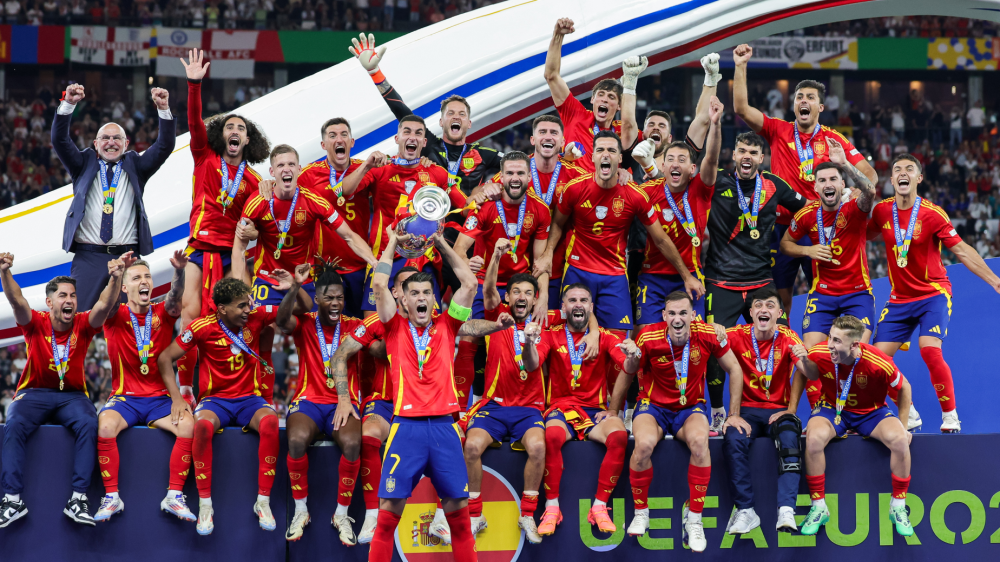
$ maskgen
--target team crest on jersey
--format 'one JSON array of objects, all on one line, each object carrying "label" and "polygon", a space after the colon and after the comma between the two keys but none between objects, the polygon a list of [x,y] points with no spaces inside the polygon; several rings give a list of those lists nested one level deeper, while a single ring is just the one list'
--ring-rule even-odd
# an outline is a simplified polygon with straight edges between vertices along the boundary
[{"label": "team crest on jersey", "polygon": [[419,173],[418,171],[418,181],[423,184],[424,183],[430,183],[431,181],[430,175],[428,172],[424,171],[420,171]]},{"label": "team crest on jersey", "polygon": [[253,340],[253,334],[248,328],[244,328],[243,331],[243,336],[244,342],[248,344],[252,342]]},{"label": "team crest on jersey", "polygon": [[181,337],[181,341],[184,343],[189,343],[191,342],[193,338],[193,334],[191,330],[185,330]]},{"label": "team crest on jersey", "polygon": [[482,162],[482,158],[478,150],[474,149],[467,152],[462,159],[461,164],[461,170],[466,173],[470,173],[472,171]]},{"label": "team crest on jersey", "polygon": [[293,402],[288,411],[289,414],[296,413],[299,409],[300,405],[298,400],[294,401],[296,402]]},{"label": "team crest on jersey", "polygon": [[373,292],[369,292],[368,301],[370,305],[374,305],[375,303],[375,293],[372,291]]},{"label": "team crest on jersey", "polygon": [[867,385],[868,381],[868,376],[864,374],[859,374],[856,378],[856,382],[859,388],[865,389]]},{"label": "team crest on jersey", "polygon": [[922,220],[918,218],[915,225],[912,239],[915,240],[920,236],[922,229]]},{"label": "team crest on jersey", "polygon": [[294,219],[296,224],[300,226],[305,225],[307,216],[307,212],[303,209],[301,210],[296,210],[294,214]]},{"label": "team crest on jersey", "polygon": [[813,144],[814,152],[817,157],[825,154],[826,150],[826,145],[825,141],[822,139]]},{"label": "team crest on jersey", "polygon": [[534,218],[532,213],[526,213],[523,223],[523,231],[530,231],[533,225]]},{"label": "team crest on jersey", "polygon": [[662,214],[665,222],[669,222],[673,221],[675,216],[671,208],[662,208]]},{"label": "team crest on jersey", "polygon": [[595,213],[598,219],[602,220],[606,218],[608,210],[608,208],[604,206],[596,206],[595,209]]},{"label": "team crest on jersey", "polygon": [[623,213],[625,203],[623,198],[617,198],[613,200],[612,209],[616,217],[621,215],[622,211]]},{"label": "team crest on jersey", "polygon": [[692,346],[690,352],[690,360],[693,364],[698,365],[702,357],[702,354],[699,346]]},{"label": "team crest on jersey", "polygon": [[395,481],[394,477],[391,476],[386,479],[385,486],[385,488],[387,492],[392,493],[395,489]]},{"label": "team crest on jersey", "polygon": [[839,228],[844,228],[847,224],[847,220],[846,216],[842,214],[838,214],[836,222],[836,226],[839,230]]},{"label": "team crest on jersey", "polygon": [[404,182],[404,188],[407,194],[411,193],[415,187],[417,182],[413,180],[408,180]]},{"label": "team crest on jersey", "polygon": [[366,332],[366,329],[364,325],[359,325],[357,329],[356,329],[354,333],[355,337],[360,338],[364,336]]},{"label": "team crest on jersey", "polygon": [[465,222],[464,227],[467,230],[471,230],[475,229],[478,224],[478,219],[474,216],[469,216]]},{"label": "team crest on jersey", "polygon": [[803,330],[807,329],[809,326],[811,321],[809,316],[807,315],[803,317],[802,326]]}]

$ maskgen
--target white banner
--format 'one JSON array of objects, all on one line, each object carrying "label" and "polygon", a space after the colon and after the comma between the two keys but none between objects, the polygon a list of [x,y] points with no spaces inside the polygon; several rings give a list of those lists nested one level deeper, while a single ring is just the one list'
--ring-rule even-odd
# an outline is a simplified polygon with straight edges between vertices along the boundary
[{"label": "white banner", "polygon": [[855,38],[835,37],[768,37],[749,42],[753,49],[752,66],[772,66],[786,68],[817,68],[858,69],[857,41]]},{"label": "white banner", "polygon": [[145,66],[149,64],[149,49],[151,28],[72,26],[71,31],[70,58],[71,62],[110,66]]},{"label": "white banner", "polygon": [[172,28],[161,27],[156,28],[157,54],[156,74],[168,76],[185,77],[185,70],[179,58],[187,58],[190,49],[200,49],[202,45],[202,31],[194,29]]},{"label": "white banner", "polygon": [[254,78],[254,60],[258,31],[206,31],[203,43],[206,50],[206,56],[211,63],[208,78]]}]

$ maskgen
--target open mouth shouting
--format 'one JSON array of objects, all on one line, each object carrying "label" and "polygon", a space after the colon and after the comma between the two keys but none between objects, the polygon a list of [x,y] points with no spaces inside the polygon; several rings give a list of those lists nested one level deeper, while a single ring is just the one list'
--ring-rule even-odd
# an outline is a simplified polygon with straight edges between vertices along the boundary
[{"label": "open mouth shouting", "polygon": [[682,180],[682,173],[679,166],[671,166],[668,173],[671,180],[671,185],[679,185]]},{"label": "open mouth shouting", "polygon": [[292,170],[283,170],[280,175],[280,179],[282,183],[285,188],[293,188],[294,175]]},{"label": "open mouth shouting", "polygon": [[684,319],[679,317],[675,317],[670,320],[669,324],[672,335],[676,336],[678,340],[686,335],[686,329],[687,325]]},{"label": "open mouth shouting", "polygon": [[150,299],[151,293],[151,288],[147,285],[141,284],[138,292],[139,296],[139,301],[142,303],[148,303]]},{"label": "open mouth shouting", "polygon": [[334,151],[335,155],[339,157],[347,155],[347,148],[345,144],[337,142],[339,143],[335,144]]},{"label": "open mouth shouting", "polygon": [[421,322],[428,318],[429,314],[430,308],[426,301],[421,300],[417,302],[416,310],[417,320]]},{"label": "open mouth shouting", "polygon": [[461,133],[461,121],[456,120],[451,122],[449,126],[449,130],[453,137],[458,137]]},{"label": "open mouth shouting", "polygon": [[61,314],[64,322],[71,322],[75,313],[75,307],[72,303],[66,302],[68,303],[64,303],[60,309]]},{"label": "open mouth shouting", "polygon": [[738,168],[740,173],[741,177],[747,178],[751,176],[754,172],[754,165],[751,159],[745,157],[740,163]]},{"label": "open mouth shouting", "polygon": [[239,135],[234,133],[229,136],[227,140],[227,149],[229,154],[233,155],[237,154],[240,150],[241,140]]},{"label": "open mouth shouting", "polygon": [[797,113],[798,117],[804,120],[808,118],[811,114],[811,107],[806,103],[802,103],[797,108]]},{"label": "open mouth shouting", "polygon": [[595,115],[599,121],[603,121],[607,118],[609,111],[609,107],[605,104],[599,104],[596,109]]},{"label": "open mouth shouting", "polygon": [[512,311],[515,318],[520,320],[526,318],[529,313],[527,299],[520,298],[522,299],[517,299],[514,303]]},{"label": "open mouth shouting", "polygon": [[898,175],[896,185],[898,189],[903,189],[905,190],[909,188],[911,184],[909,175],[903,174],[899,176]]},{"label": "open mouth shouting", "polygon": [[417,152],[419,147],[418,142],[414,139],[408,139],[404,145],[404,149],[408,156],[412,155]]},{"label": "open mouth shouting", "polygon": [[328,322],[331,324],[336,324],[340,319],[342,311],[342,305],[331,305],[327,313]]},{"label": "open mouth shouting", "polygon": [[662,139],[662,138],[661,134],[657,131],[650,134],[649,137],[652,141],[653,140],[658,146]]},{"label": "open mouth shouting", "polygon": [[757,327],[762,330],[766,330],[772,318],[772,313],[766,310],[762,310],[758,314],[756,322],[757,322]]},{"label": "open mouth shouting", "polygon": [[827,186],[821,191],[824,202],[831,204],[835,203],[838,198],[837,194],[837,190],[832,186]]},{"label": "open mouth shouting", "polygon": [[569,311],[569,322],[573,327],[578,328],[585,326],[588,321],[586,309],[582,306],[576,306]]},{"label": "open mouth shouting", "polygon": [[605,157],[601,159],[599,167],[601,177],[610,177],[612,174],[612,167],[611,158]]}]

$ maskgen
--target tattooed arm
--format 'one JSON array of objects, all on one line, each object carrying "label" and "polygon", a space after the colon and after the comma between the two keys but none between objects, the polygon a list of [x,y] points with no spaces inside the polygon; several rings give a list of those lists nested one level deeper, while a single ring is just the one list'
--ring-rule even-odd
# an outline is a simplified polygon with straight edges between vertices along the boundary
[{"label": "tattooed arm", "polygon": [[169,261],[175,270],[170,289],[165,300],[165,310],[170,316],[177,317],[181,316],[181,305],[185,282],[185,269],[188,259],[183,250],[176,250]]},{"label": "tattooed arm", "polygon": [[830,161],[838,165],[846,177],[850,177],[861,193],[857,200],[858,209],[867,214],[871,212],[876,193],[876,189],[874,183],[868,176],[855,166],[848,161],[843,147],[839,142],[832,138],[828,138],[827,142],[830,148]]},{"label": "tattooed arm", "polygon": [[501,313],[496,321],[491,321],[480,319],[474,319],[466,321],[460,328],[458,334],[459,336],[482,337],[511,327],[515,325],[514,318],[507,313]]},{"label": "tattooed arm", "polygon": [[363,348],[360,343],[351,337],[347,337],[340,345],[331,361],[334,379],[338,397],[338,402],[333,422],[334,431],[338,430],[346,424],[350,416],[360,419],[354,409],[349,385],[347,361]]}]

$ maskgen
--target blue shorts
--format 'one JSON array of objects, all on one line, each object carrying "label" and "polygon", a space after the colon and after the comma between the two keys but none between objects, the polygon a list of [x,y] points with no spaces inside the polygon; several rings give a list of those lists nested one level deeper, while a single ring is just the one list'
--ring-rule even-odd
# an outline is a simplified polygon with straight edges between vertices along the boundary
[{"label": "blue shorts", "polygon": [[921,328],[918,336],[932,336],[942,340],[946,337],[951,313],[951,297],[945,294],[940,294],[922,300],[904,303],[898,303],[888,302],[882,311],[876,328],[874,342],[908,342],[917,326]]},{"label": "blue shorts", "polygon": [[[371,288],[371,277],[374,271],[370,271],[365,277],[364,286],[364,292],[361,305],[361,309],[365,311],[376,311],[375,296]],[[437,281],[437,273],[431,264],[428,264],[421,270],[432,275],[434,279],[432,283],[435,299],[439,306],[441,299],[441,295],[440,288]],[[394,259],[388,286],[392,289],[394,279],[399,270],[403,268],[407,260],[401,257]]]},{"label": "blue shorts", "polygon": [[408,498],[424,474],[430,478],[439,498],[468,498],[468,478],[458,425],[450,415],[432,417],[416,418],[397,417],[392,423],[383,458],[379,498]]},{"label": "blue shorts", "polygon": [[503,406],[491,400],[477,410],[474,416],[467,421],[467,430],[476,429],[484,430],[496,441],[502,442],[505,438],[511,441],[519,441],[530,428],[537,427],[544,431],[545,427],[541,412],[535,408],[520,406]]},{"label": "blue shorts", "polygon": [[[251,294],[254,301],[257,306],[270,305],[279,306],[287,291],[283,291],[276,289],[274,284],[259,277],[255,277],[253,283]],[[315,297],[315,285],[312,280],[301,286],[305,290],[314,301],[313,310],[316,310]]]},{"label": "blue shorts", "polygon": [[[567,421],[564,413],[560,410],[556,409],[551,412],[545,419],[546,422],[550,420],[557,420],[563,422],[574,436],[578,436],[578,432],[574,429],[574,425]],[[582,409],[587,415],[591,422],[595,424],[581,431],[584,436],[588,435],[596,426],[594,419],[597,414],[605,411],[604,409],[596,408],[590,408],[584,407]]]},{"label": "blue shorts", "polygon": [[169,395],[153,397],[134,397],[122,395],[113,395],[101,409],[100,413],[107,411],[114,411],[120,414],[130,428],[140,423],[149,426],[155,421],[171,415],[172,401]]},{"label": "blue shorts", "polygon": [[669,409],[650,403],[648,399],[642,399],[633,416],[633,419],[640,415],[650,415],[654,418],[664,433],[676,437],[677,433],[681,430],[686,420],[692,415],[696,413],[708,418],[703,406],[698,405],[675,412]]},{"label": "blue shorts", "polygon": [[559,277],[550,278],[548,290],[548,306],[549,310],[561,310],[561,292],[562,282]]},{"label": "blue shorts", "polygon": [[840,316],[849,315],[860,319],[868,329],[872,328],[871,320],[874,316],[874,297],[870,291],[861,291],[845,295],[833,296],[812,292],[807,295],[806,309],[802,322],[802,332],[818,332],[824,334],[828,334],[834,320]]},{"label": "blue shorts", "polygon": [[345,315],[357,318],[364,318],[364,313],[361,306],[364,299],[366,272],[364,268],[353,272],[345,273],[340,274],[344,284],[344,293],[345,297],[344,312]]},{"label": "blue shorts", "polygon": [[896,416],[888,407],[884,406],[866,414],[860,414],[847,411],[842,411],[840,424],[835,424],[836,411],[835,407],[824,401],[820,401],[812,411],[811,417],[821,417],[827,419],[835,428],[837,437],[842,437],[848,430],[852,430],[865,437],[869,437],[879,423],[884,419]]},{"label": "blue shorts", "polygon": [[[477,291],[471,308],[471,319],[483,319],[485,311],[484,307],[483,284],[479,284],[477,287]],[[507,291],[506,287],[497,286],[496,288],[500,295],[501,303],[503,300]]]},{"label": "blue shorts", "polygon": [[[686,292],[683,281],[679,275],[668,275],[641,273],[638,277],[636,300],[636,323],[640,325],[657,323],[663,321],[662,313],[665,307],[666,297],[674,291]],[[704,320],[705,312],[705,299],[702,297],[694,302],[694,309],[698,320]]]},{"label": "blue shorts", "polygon": [[581,270],[572,266],[568,266],[563,277],[563,287],[576,283],[582,283],[590,289],[593,299],[593,310],[599,326],[603,328],[615,330],[631,330],[633,326],[631,315],[632,306],[630,300],[630,293],[627,275],[602,275]]},{"label": "blue shorts", "polygon": [[237,426],[246,429],[257,411],[263,408],[274,409],[263,397],[252,395],[234,399],[227,399],[215,397],[207,397],[200,400],[196,408],[195,413],[205,410],[215,413],[220,421],[220,427]]},{"label": "blue shorts", "polygon": [[[338,404],[319,404],[303,399],[299,399],[294,401],[289,408],[288,413],[289,416],[296,413],[304,414],[309,417],[324,434],[332,437],[333,433],[333,420]],[[359,414],[358,406],[354,406],[355,413]]]},{"label": "blue shorts", "polygon": [[[777,289],[793,288],[800,266],[805,274],[807,281],[811,284],[812,278],[811,259],[807,257],[794,258],[779,252],[779,245],[782,238],[789,226],[775,224],[770,248],[772,265],[771,270],[773,280]],[[811,246],[811,240],[805,236],[797,242],[803,246]]]},{"label": "blue shorts", "polygon": [[[205,251],[188,247],[186,253],[187,253],[188,261],[194,263],[200,268],[204,269],[204,255]],[[220,249],[219,253],[223,267],[223,268],[227,268],[231,266],[231,249]]]},{"label": "blue shorts", "polygon": [[371,400],[364,404],[362,419],[363,422],[369,415],[377,415],[383,418],[388,424],[393,420],[394,407],[392,402],[387,400]]}]

